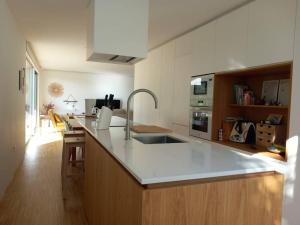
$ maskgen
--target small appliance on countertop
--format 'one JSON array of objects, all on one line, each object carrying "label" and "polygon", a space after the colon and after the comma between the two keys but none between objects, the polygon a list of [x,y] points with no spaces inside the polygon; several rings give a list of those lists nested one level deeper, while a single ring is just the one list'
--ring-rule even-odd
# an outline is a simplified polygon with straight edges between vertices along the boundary
[{"label": "small appliance on countertop", "polygon": [[96,128],[102,130],[104,130],[109,129],[111,122],[112,114],[112,110],[109,108],[105,106],[102,106],[102,107],[97,113]]},{"label": "small appliance on countertop", "polygon": [[191,79],[191,86],[190,109],[190,136],[202,138],[207,140],[211,140],[212,118],[213,100],[214,82],[214,78],[215,74],[208,74],[204,75],[194,76]]}]

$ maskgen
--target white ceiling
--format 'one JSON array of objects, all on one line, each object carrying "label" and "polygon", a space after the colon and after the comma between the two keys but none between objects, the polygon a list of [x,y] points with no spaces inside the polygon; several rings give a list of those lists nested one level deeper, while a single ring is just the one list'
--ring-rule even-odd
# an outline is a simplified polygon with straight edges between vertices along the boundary
[{"label": "white ceiling", "polygon": [[150,2],[149,35],[149,47],[150,49],[157,46],[186,32],[210,21],[215,18],[220,16],[227,12],[244,4],[252,0],[149,0]]},{"label": "white ceiling", "polygon": [[[132,74],[132,67],[128,66],[89,62],[86,61],[86,24],[87,6],[88,0],[7,0],[10,7],[24,36],[31,44],[42,68],[59,70],[84,72],[107,73],[111,72],[118,73]],[[249,1],[250,0],[150,0],[149,37],[149,49],[156,47],[220,15],[236,7]]]}]

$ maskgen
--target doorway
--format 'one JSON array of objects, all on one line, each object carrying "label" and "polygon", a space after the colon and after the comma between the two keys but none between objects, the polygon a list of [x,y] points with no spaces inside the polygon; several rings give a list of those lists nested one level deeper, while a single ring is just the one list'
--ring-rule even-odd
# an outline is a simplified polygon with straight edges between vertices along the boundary
[{"label": "doorway", "polygon": [[29,60],[26,60],[25,81],[26,98],[25,113],[25,119],[26,117],[25,126],[25,136],[26,144],[34,134],[37,128],[38,112],[37,107],[38,109],[38,72],[34,67]]}]

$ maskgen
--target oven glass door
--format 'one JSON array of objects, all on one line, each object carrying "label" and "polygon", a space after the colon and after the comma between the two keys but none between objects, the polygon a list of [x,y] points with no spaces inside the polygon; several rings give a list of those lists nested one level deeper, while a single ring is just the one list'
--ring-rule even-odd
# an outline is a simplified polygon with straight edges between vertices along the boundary
[{"label": "oven glass door", "polygon": [[193,112],[192,117],[192,121],[191,127],[193,130],[202,132],[207,133],[209,129],[209,115],[207,113],[203,112]]},{"label": "oven glass door", "polygon": [[193,95],[207,95],[208,89],[207,91],[208,86],[208,82],[206,81],[201,81],[201,83],[193,85]]}]

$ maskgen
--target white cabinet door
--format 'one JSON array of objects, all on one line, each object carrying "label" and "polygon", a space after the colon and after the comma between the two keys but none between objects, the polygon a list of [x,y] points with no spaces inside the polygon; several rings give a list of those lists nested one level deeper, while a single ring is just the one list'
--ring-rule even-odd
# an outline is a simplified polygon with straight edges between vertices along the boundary
[{"label": "white cabinet door", "polygon": [[190,82],[192,74],[191,66],[192,64],[192,54],[190,54],[175,59],[175,70],[173,100],[173,122],[180,125],[188,126],[189,122],[189,118],[190,88]]},{"label": "white cabinet door", "polygon": [[173,101],[174,79],[174,74],[175,52],[175,43],[176,42],[172,41],[162,47],[162,61],[160,81],[160,86],[159,109],[159,122],[158,120],[159,125],[163,127],[172,128],[172,123]]},{"label": "white cabinet door", "polygon": [[[144,88],[148,89],[152,91],[156,94],[159,100],[160,92],[160,84],[161,62],[161,48],[154,50],[148,54],[148,58],[140,62],[135,65],[135,81],[134,88],[137,89]],[[157,109],[155,109],[154,100],[149,94],[145,93],[137,93],[134,98],[134,121],[141,123],[150,124],[157,124],[159,114]]]},{"label": "white cabinet door", "polygon": [[248,53],[248,62],[249,66],[254,66],[292,60],[293,58],[293,52],[294,34],[296,10],[296,0],[257,0],[250,4],[249,17]]},{"label": "white cabinet door", "polygon": [[192,46],[193,36],[193,32],[190,32],[180,37],[175,40],[176,44],[176,52],[175,56],[177,57],[181,57],[187,55],[192,54],[193,44]]},{"label": "white cabinet door", "polygon": [[216,72],[223,71],[237,69],[246,67],[247,38],[249,6],[247,5],[234,11],[216,20]]},{"label": "white cabinet door", "polygon": [[[149,66],[148,64],[148,69],[147,76],[145,76],[144,81],[144,88],[148,89],[155,93],[159,100],[160,98],[160,77],[161,73],[162,57],[162,53],[161,48],[157,48],[149,53],[148,60]],[[155,109],[155,106],[153,98],[147,93],[139,93],[138,95],[142,96],[144,116],[145,117],[143,121],[141,122],[148,124],[157,124],[158,119],[159,117],[159,113],[158,109]]]},{"label": "white cabinet door", "polygon": [[[134,89],[136,89],[145,88],[146,84],[146,80],[148,76],[149,72],[149,66],[148,59],[146,59],[136,64],[135,65],[135,72],[134,85]],[[146,120],[145,113],[145,106],[146,104],[144,100],[143,102],[143,96],[138,94],[134,97],[133,102],[134,105],[133,108],[134,121],[138,122],[142,122]]]},{"label": "white cabinet door", "polygon": [[[159,99],[160,89],[160,81],[161,59],[161,49],[156,49],[148,54],[148,58],[140,62],[135,65],[135,77],[134,88],[136,89],[145,88],[150,90],[154,92]],[[149,124],[153,124],[157,121],[158,117],[158,110],[155,109],[154,104],[154,100],[149,94],[145,93],[139,93],[135,95],[133,100],[134,104],[134,121],[141,123]]]},{"label": "white cabinet door", "polygon": [[216,32],[215,28],[216,22],[212,22],[208,24],[199,28],[193,32],[193,39],[192,44],[193,58],[192,63],[193,75],[198,75],[210,73],[214,72],[215,66],[215,38]]}]

